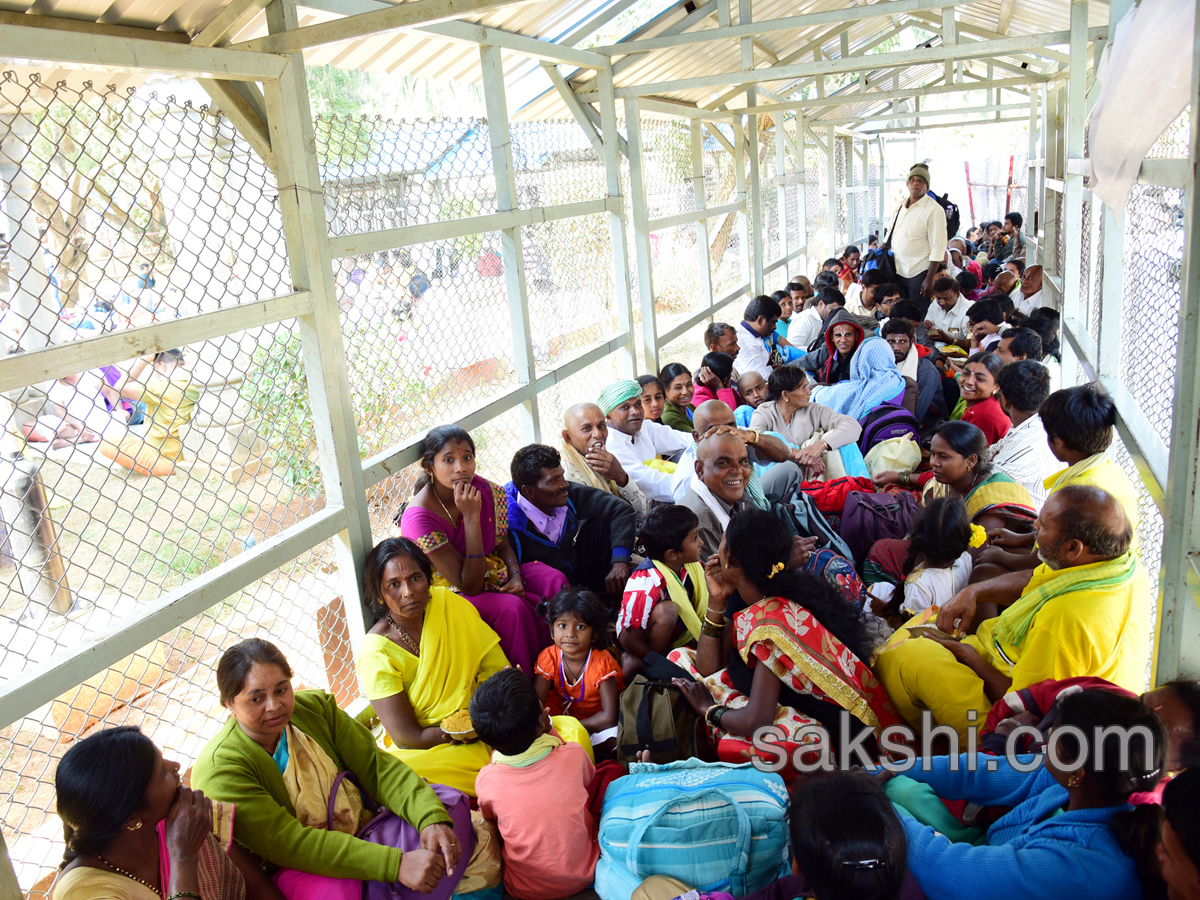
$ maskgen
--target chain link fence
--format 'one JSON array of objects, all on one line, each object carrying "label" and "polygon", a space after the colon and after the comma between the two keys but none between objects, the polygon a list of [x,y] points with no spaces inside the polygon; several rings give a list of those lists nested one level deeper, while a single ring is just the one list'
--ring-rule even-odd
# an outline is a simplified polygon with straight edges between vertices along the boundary
[{"label": "chain link fence", "polygon": [[[8,374],[0,400],[4,431],[0,470],[0,624],[5,681],[146,611],[158,598],[321,512],[326,504],[300,328],[293,318],[178,348],[179,358],[109,359],[78,373]],[[275,177],[219,111],[160,90],[71,89],[5,73],[0,85],[0,119],[0,333],[11,356],[181,318],[196,320],[238,304],[287,295],[292,286]],[[252,634],[277,642],[296,669],[298,686],[331,690],[347,706],[359,696],[352,658],[362,612],[344,607],[332,545],[327,540],[0,732],[0,816],[21,887],[40,896],[50,891],[63,846],[53,800],[54,765],[73,741],[107,725],[137,724],[186,768],[225,719],[213,681],[214,662],[225,647]],[[455,227],[445,239],[399,240],[400,248],[338,257],[333,272],[360,451],[365,459],[413,443],[430,428],[500,399],[521,382],[499,232]],[[499,212],[488,124],[481,120],[399,121],[334,115],[313,122],[330,239],[444,223]],[[618,333],[607,211],[520,226],[534,377],[552,372]],[[517,206],[524,209],[606,199],[604,164],[575,122],[535,122],[511,126]],[[611,354],[542,390],[536,399],[545,441],[557,445],[564,410],[620,375],[619,359]],[[482,474],[502,484],[512,453],[525,442],[521,414],[514,408],[475,430]],[[411,467],[368,488],[367,503],[375,539],[396,534],[393,517],[413,491]]]}]

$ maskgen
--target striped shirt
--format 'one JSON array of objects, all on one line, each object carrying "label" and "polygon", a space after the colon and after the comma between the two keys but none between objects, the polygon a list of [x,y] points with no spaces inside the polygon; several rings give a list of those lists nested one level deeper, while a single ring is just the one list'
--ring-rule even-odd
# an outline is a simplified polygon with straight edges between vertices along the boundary
[{"label": "striped shirt", "polygon": [[[661,601],[671,602],[664,577],[651,559],[646,559],[632,572],[626,584],[616,625],[618,635],[627,628],[648,629],[652,610]],[[685,568],[679,574],[682,583],[690,598],[694,599],[693,586]],[[683,624],[680,620],[675,629],[682,634]]]},{"label": "striped shirt", "polygon": [[1055,457],[1049,447],[1047,437],[1039,416],[1034,415],[1020,424],[1014,426],[990,448],[990,458],[993,466],[1027,489],[1033,500],[1035,509],[1040,510],[1049,493],[1043,482],[1046,478],[1064,468],[1064,464]]}]

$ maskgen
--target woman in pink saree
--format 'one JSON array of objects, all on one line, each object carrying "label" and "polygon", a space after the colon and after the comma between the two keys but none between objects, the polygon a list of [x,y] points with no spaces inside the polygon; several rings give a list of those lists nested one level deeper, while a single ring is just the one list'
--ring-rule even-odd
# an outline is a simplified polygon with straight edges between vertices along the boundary
[{"label": "woman in pink saree", "polygon": [[430,559],[436,569],[433,586],[449,587],[473,603],[485,622],[499,635],[500,645],[508,659],[531,677],[539,651],[550,644],[549,628],[535,612],[537,604],[567,586],[567,580],[560,571],[539,562],[519,563],[507,537],[508,508],[505,492],[476,474],[475,446],[468,432],[456,426],[448,425],[433,428],[421,443],[424,475],[413,498],[402,511],[399,522],[401,535],[417,543]]}]

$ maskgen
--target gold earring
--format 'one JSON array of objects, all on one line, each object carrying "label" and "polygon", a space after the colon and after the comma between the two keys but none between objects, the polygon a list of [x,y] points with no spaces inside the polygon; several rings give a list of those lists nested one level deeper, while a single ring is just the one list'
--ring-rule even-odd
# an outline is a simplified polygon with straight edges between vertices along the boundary
[{"label": "gold earring", "polygon": [[126,826],[127,830],[132,831],[136,831],[140,829],[144,823],[140,819],[136,820],[134,824]]},{"label": "gold earring", "polygon": [[1073,773],[1068,777],[1067,782],[1068,787],[1075,788],[1079,786],[1082,782],[1084,777],[1082,771],[1078,771]]}]

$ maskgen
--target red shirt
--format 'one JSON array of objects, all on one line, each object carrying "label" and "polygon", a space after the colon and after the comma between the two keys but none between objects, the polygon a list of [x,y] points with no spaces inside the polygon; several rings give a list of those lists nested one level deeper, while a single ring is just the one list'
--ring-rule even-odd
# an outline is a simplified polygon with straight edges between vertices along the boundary
[{"label": "red shirt", "polygon": [[969,405],[962,416],[962,421],[969,422],[976,425],[982,430],[990,446],[1005,436],[1013,424],[994,395],[984,401]]}]

